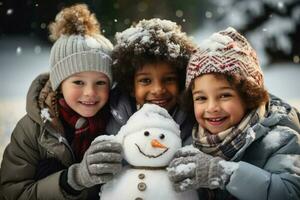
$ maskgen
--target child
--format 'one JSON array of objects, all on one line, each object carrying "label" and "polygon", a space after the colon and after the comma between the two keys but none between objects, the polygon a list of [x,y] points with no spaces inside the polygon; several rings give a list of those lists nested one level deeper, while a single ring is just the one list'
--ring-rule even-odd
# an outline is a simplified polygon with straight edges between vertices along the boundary
[{"label": "child", "polygon": [[[186,82],[187,96],[193,103],[194,112],[197,123],[193,131],[193,144],[197,149],[190,146],[180,149],[176,154],[168,169],[169,177],[178,191],[182,191],[199,188],[203,199],[296,199],[300,199],[300,162],[299,113],[288,105],[278,99],[269,96],[264,87],[262,72],[258,63],[256,54],[246,39],[232,28],[228,28],[212,35],[200,48],[198,52],[193,55],[187,68],[187,77]],[[178,168],[187,169],[179,172]]]},{"label": "child", "polygon": [[116,44],[113,53],[113,74],[118,86],[112,91],[110,105],[113,117],[109,123],[106,131],[111,134],[116,134],[134,112],[138,110],[144,103],[153,103],[165,108],[179,125],[182,132],[181,136],[184,142],[190,135],[193,123],[187,116],[188,115],[178,108],[178,97],[180,92],[184,89],[185,71],[189,58],[195,47],[195,46],[177,24],[168,20],[163,20],[155,18],[148,20],[141,20],[136,24],[122,32],[116,34]]},{"label": "child", "polygon": [[120,144],[106,141],[90,143],[95,137],[105,133],[108,111],[105,105],[108,99],[110,87],[112,81],[110,56],[113,46],[105,37],[100,34],[99,24],[94,15],[90,12],[85,4],[79,4],[62,10],[57,16],[55,22],[50,25],[51,39],[57,39],[51,50],[50,61],[50,74],[42,74],[33,81],[27,96],[27,113],[18,123],[11,136],[11,141],[5,150],[1,167],[1,185],[5,199],[89,199],[98,198],[99,187],[94,185],[107,182],[116,173],[121,169],[121,148]]}]

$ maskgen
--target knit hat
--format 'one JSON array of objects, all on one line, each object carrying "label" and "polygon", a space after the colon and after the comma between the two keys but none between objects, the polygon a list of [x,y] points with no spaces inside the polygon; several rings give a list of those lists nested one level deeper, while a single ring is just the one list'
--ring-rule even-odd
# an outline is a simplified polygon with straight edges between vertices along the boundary
[{"label": "knit hat", "polygon": [[55,22],[51,23],[49,27],[51,34],[49,39],[56,41],[51,49],[50,56],[50,79],[53,90],[57,89],[63,80],[76,73],[88,71],[93,71],[100,72],[106,75],[110,81],[110,85],[112,85],[112,76],[111,67],[112,61],[110,56],[114,45],[100,33],[100,26],[94,14],[89,11],[87,5],[83,4],[78,4],[64,9],[56,16]]},{"label": "knit hat", "polygon": [[164,130],[168,130],[173,133],[180,137],[180,131],[179,126],[164,108],[154,104],[144,104],[141,109],[136,112],[132,115],[124,126],[123,125],[117,135],[121,141],[129,134],[137,132],[137,131],[149,128],[159,128]]},{"label": "knit hat", "polygon": [[261,69],[259,65],[257,56],[255,50],[251,46],[245,37],[240,34],[233,28],[230,27],[225,30],[219,32],[212,35],[202,44],[197,52],[192,55],[187,68],[186,77],[186,88],[188,88],[192,80],[199,76],[203,74],[214,73],[221,73],[225,74],[236,75],[243,79],[246,79],[259,86],[259,87],[263,86],[263,75]]}]

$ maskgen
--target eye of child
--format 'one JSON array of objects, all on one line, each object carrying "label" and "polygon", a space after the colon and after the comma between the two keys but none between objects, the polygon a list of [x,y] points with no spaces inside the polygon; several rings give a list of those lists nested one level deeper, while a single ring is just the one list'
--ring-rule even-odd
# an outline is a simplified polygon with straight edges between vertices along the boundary
[{"label": "eye of child", "polygon": [[168,83],[173,82],[171,83],[176,82],[177,82],[177,76],[173,75],[175,76],[169,76],[164,78],[164,81]]},{"label": "eye of child", "polygon": [[207,98],[204,96],[194,96],[194,101],[202,102],[206,100]]},{"label": "eye of child", "polygon": [[72,82],[76,85],[84,85],[84,82],[80,80],[76,80]]},{"label": "eye of child", "polygon": [[138,82],[144,85],[147,85],[151,83],[151,79],[149,78],[142,78],[138,80]]},{"label": "eye of child", "polygon": [[102,80],[101,81],[97,81],[97,83],[95,84],[100,85],[106,85],[108,83],[106,81]]},{"label": "eye of child", "polygon": [[220,95],[220,98],[225,99],[231,97],[233,95],[230,93],[224,93]]}]

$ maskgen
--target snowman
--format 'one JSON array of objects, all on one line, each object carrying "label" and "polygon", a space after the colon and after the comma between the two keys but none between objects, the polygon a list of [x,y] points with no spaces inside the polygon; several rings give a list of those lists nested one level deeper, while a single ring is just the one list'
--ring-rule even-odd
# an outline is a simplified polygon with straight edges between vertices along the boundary
[{"label": "snowman", "polygon": [[[165,109],[153,104],[144,104],[142,108],[130,117],[126,124],[122,127],[114,139],[121,143],[123,148],[123,155],[125,160],[129,163],[114,179],[102,186],[100,194],[100,200],[107,200],[117,199],[126,200],[140,200],[144,199],[149,200],[155,200],[160,199],[169,200],[198,199],[196,191],[188,191],[179,193],[174,190],[167,174],[166,168],[176,152],[181,146],[180,130],[178,125],[172,118]],[[101,139],[100,135],[97,139]]]}]

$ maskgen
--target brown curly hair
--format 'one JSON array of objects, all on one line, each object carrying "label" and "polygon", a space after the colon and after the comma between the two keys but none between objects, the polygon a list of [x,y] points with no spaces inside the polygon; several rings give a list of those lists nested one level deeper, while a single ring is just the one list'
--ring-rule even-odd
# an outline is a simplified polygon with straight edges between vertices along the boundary
[{"label": "brown curly hair", "polygon": [[186,69],[190,56],[196,48],[196,45],[187,37],[186,33],[182,32],[180,27],[175,23],[168,20],[163,20],[156,18],[149,20],[141,20],[138,24],[134,25],[122,32],[116,34],[116,44],[112,54],[113,62],[112,71],[114,77],[122,91],[130,93],[133,91],[133,83],[135,72],[140,69],[146,64],[166,63],[175,68],[178,76],[179,90],[182,91],[184,87]]},{"label": "brown curly hair", "polygon": [[[262,87],[257,85],[252,82],[247,80],[248,79],[243,79],[238,76],[218,73],[214,73],[214,75],[217,79],[221,79],[225,78],[228,81],[229,85],[235,88],[242,100],[245,104],[246,106],[247,112],[260,106],[269,101],[269,95],[266,89],[265,89],[263,85]],[[189,86],[184,92],[181,97],[180,102],[184,109],[188,112],[193,112],[193,101],[192,90],[194,87],[194,80],[196,79],[193,79],[190,84]]]}]

